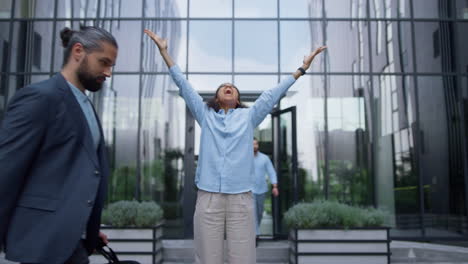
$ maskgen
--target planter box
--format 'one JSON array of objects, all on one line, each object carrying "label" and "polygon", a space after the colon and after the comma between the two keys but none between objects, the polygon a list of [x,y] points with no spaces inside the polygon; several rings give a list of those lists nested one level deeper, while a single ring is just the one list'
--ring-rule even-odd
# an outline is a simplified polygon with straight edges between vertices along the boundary
[{"label": "planter box", "polygon": [[307,263],[322,264],[390,264],[390,249],[389,228],[369,228],[333,229],[295,229],[290,231],[289,238],[290,245],[289,264],[303,264]]},{"label": "planter box", "polygon": [[[121,228],[105,226],[101,227],[101,231],[109,237],[109,245],[116,253],[120,260],[132,260],[140,262],[142,264],[159,264],[163,263],[162,232],[162,228],[163,224],[162,223],[152,228],[145,228],[125,227]],[[95,262],[105,263],[104,257],[97,255],[93,255],[91,259],[93,264]]]}]

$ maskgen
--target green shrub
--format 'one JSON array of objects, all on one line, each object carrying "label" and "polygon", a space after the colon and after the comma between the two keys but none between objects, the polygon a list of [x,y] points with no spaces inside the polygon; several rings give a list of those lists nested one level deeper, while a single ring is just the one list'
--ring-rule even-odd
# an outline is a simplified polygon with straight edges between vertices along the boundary
[{"label": "green shrub", "polygon": [[119,201],[108,205],[108,206],[104,211],[102,217],[102,223],[116,227],[153,227],[162,220],[163,216],[163,211],[159,205],[154,202],[148,202],[126,201]]},{"label": "green shrub", "polygon": [[371,208],[363,208],[355,207],[333,201],[320,201],[322,200],[309,203],[300,203],[291,208],[286,212],[284,217],[286,225],[290,228],[301,229],[331,227],[347,228],[358,227],[374,227],[383,226],[386,215],[383,211]]}]

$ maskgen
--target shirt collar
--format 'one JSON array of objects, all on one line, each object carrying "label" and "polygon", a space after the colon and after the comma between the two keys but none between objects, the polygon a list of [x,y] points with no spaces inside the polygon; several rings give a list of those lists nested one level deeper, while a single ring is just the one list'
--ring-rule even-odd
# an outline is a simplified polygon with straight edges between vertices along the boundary
[{"label": "shirt collar", "polygon": [[78,100],[83,102],[87,102],[87,100],[89,100],[88,96],[80,90],[74,85],[70,82],[67,81],[72,92]]},{"label": "shirt collar", "polygon": [[[218,112],[218,114],[224,114],[224,109],[219,109]],[[230,108],[227,113],[229,114],[230,113],[234,111],[236,109]]]}]

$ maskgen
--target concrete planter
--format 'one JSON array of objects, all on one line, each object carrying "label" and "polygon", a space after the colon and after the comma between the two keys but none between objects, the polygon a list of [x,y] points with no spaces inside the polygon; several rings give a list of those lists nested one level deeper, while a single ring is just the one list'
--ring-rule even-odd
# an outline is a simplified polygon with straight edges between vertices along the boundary
[{"label": "concrete planter", "polygon": [[322,264],[340,264],[344,263],[351,264],[390,264],[390,249],[389,228],[351,228],[346,230],[337,228],[331,228],[327,229],[294,229],[290,231],[289,238],[290,245],[289,264],[303,264],[307,263]]},{"label": "concrete planter", "polygon": [[[101,227],[101,231],[109,237],[109,245],[116,253],[120,260],[132,260],[140,262],[142,264],[163,264],[162,229],[163,224],[161,223],[154,227],[150,228],[123,227],[123,228],[105,226]],[[104,257],[94,254],[91,259],[93,263],[105,263]]]}]

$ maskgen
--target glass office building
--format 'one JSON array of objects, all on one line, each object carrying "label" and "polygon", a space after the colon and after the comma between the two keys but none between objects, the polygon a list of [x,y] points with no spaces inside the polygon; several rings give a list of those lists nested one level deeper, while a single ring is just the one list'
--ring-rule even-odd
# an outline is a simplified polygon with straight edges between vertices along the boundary
[{"label": "glass office building", "polygon": [[168,238],[192,237],[192,219],[196,196],[193,182],[199,146],[199,128],[180,97],[156,46],[142,32],[146,27],[169,39],[169,51],[189,80],[204,98],[209,98],[221,82],[232,82],[240,89],[243,101],[250,105],[262,91],[272,87],[300,66],[304,55],[320,45],[328,45],[327,52],[317,57],[308,73],[293,86],[255,133],[261,144],[261,150],[271,156],[279,176],[280,197],[268,201],[267,212],[273,215],[269,236],[282,237],[286,232],[282,219],[282,213],[296,202],[318,199],[335,199],[351,204],[382,208],[390,213],[391,234],[394,239],[449,240],[467,239],[468,230],[468,144],[467,140],[468,102],[468,0],[133,0],[0,0],[0,120],[14,92],[30,83],[46,79],[60,71],[63,59],[59,33],[64,26],[78,29],[80,24],[104,27],[115,36],[119,44],[119,54],[113,74],[102,91],[91,96],[101,118],[112,167],[108,202],[125,199],[154,200],[165,208],[166,228],[165,233]]}]

